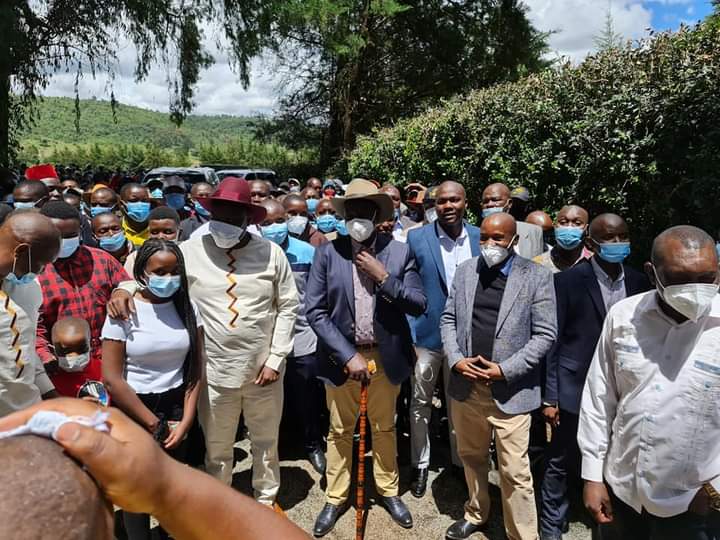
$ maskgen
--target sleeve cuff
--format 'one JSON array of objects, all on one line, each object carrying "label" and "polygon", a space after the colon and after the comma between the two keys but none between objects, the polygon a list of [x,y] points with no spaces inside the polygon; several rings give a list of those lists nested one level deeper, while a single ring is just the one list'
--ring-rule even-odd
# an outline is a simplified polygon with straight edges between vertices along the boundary
[{"label": "sleeve cuff", "polygon": [[136,293],[138,289],[138,284],[134,281],[124,281],[119,284],[116,290],[120,289],[125,291],[132,295]]},{"label": "sleeve cuff", "polygon": [[35,385],[39,388],[41,396],[43,395],[55,389],[55,388],[50,379],[46,373],[37,373],[35,379]]},{"label": "sleeve cuff", "polygon": [[464,357],[460,354],[458,354],[458,355],[452,358],[448,357],[448,364],[451,371],[457,363],[458,364]]},{"label": "sleeve cuff", "polygon": [[286,358],[273,354],[271,354],[268,358],[264,365],[278,372],[280,372],[282,368]]},{"label": "sleeve cuff", "polygon": [[583,480],[598,482],[603,482],[603,474],[604,462],[595,458],[589,457],[582,457],[582,476]]}]

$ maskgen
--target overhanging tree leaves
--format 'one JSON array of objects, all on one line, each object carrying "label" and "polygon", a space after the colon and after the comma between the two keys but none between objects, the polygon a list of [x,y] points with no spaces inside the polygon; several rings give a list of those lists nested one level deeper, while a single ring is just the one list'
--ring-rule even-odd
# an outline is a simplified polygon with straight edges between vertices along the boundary
[{"label": "overhanging tree leaves", "polygon": [[18,130],[31,119],[32,104],[57,71],[94,74],[100,71],[108,73],[111,79],[117,67],[116,51],[121,40],[126,39],[134,43],[138,51],[135,74],[137,80],[145,79],[152,64],[158,62],[168,67],[170,96],[169,110],[173,120],[178,123],[192,110],[194,89],[202,69],[213,61],[202,44],[203,28],[214,27],[220,28],[230,60],[244,85],[249,84],[249,61],[262,50],[270,38],[278,2],[270,0],[108,0],[1,0],[0,5],[0,133],[0,165],[9,163]]},{"label": "overhanging tree leaves", "polygon": [[326,125],[322,161],[327,165],[353,147],[356,135],[366,133],[376,125],[386,125],[401,117],[416,113],[438,100],[472,88],[482,87],[501,81],[515,80],[526,73],[540,70],[548,65],[541,58],[546,49],[546,35],[536,31],[527,19],[524,5],[517,0],[290,0],[281,9],[282,24],[277,31],[279,63],[286,73],[288,93],[281,104],[285,116]]}]

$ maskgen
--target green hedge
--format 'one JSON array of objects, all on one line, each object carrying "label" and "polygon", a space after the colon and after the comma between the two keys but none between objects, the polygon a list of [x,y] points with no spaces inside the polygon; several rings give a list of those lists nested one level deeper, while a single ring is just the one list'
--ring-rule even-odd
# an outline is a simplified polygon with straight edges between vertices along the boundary
[{"label": "green hedge", "polygon": [[501,181],[513,186],[524,185],[534,194],[536,206],[554,212],[569,201],[586,206],[591,212],[614,211],[628,217],[637,246],[644,251],[655,234],[671,224],[694,223],[715,235],[720,221],[720,25],[707,25],[654,35],[634,45],[589,57],[578,67],[567,65],[516,82],[474,92],[362,139],[349,157],[350,172],[400,184],[415,180],[430,184],[446,179],[458,179],[468,188],[471,208],[477,211],[481,189],[490,182]]}]

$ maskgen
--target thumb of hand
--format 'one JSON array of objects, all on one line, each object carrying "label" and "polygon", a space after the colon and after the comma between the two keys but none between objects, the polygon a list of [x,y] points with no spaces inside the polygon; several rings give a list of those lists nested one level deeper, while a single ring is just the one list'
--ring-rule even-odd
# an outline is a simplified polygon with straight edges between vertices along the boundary
[{"label": "thumb of hand", "polygon": [[120,459],[118,443],[106,434],[89,427],[72,422],[68,422],[60,427],[56,435],[57,440],[70,455],[88,467],[93,472],[104,467],[115,459]]}]

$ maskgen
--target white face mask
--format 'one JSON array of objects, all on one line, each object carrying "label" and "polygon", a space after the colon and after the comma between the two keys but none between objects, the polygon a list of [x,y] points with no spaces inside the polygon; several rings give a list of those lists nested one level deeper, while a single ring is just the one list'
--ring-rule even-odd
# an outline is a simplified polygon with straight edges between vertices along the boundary
[{"label": "white face mask", "polygon": [[664,286],[659,279],[654,268],[656,283],[658,292],[661,297],[668,305],[691,321],[696,322],[708,313],[714,299],[718,292],[718,284],[698,283],[692,283],[676,285]]},{"label": "white face mask", "polygon": [[432,223],[436,221],[438,216],[437,215],[437,211],[435,207],[434,207],[427,209],[424,214],[426,223]]},{"label": "white face mask", "polygon": [[71,356],[59,356],[57,357],[60,368],[67,372],[78,372],[83,370],[88,365],[90,358],[90,353],[88,352],[83,353]]},{"label": "white face mask", "polygon": [[309,221],[308,217],[299,215],[291,217],[287,220],[288,229],[289,233],[298,236],[302,234],[305,230]]},{"label": "white face mask", "polygon": [[503,247],[496,244],[487,244],[481,245],[481,254],[486,263],[489,268],[496,266],[505,260],[509,255],[509,246],[512,246],[514,241],[514,236],[508,245],[508,248]]},{"label": "white face mask", "polygon": [[348,233],[351,238],[358,242],[363,242],[369,238],[373,233],[375,228],[374,221],[367,219],[353,219],[346,222]]},{"label": "white face mask", "polygon": [[242,227],[215,220],[211,220],[209,223],[209,231],[212,236],[214,241],[219,248],[224,249],[229,249],[237,245],[245,233],[245,226]]}]

